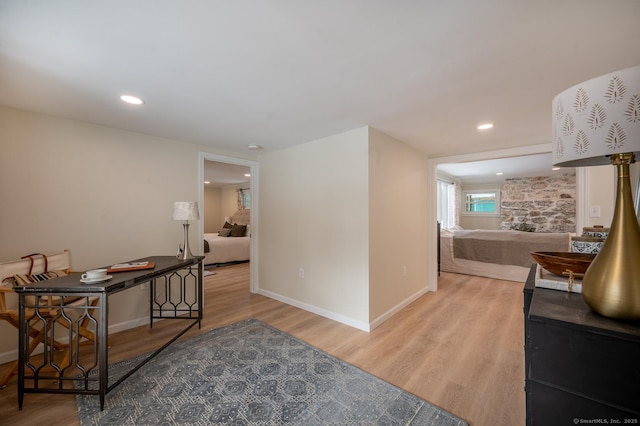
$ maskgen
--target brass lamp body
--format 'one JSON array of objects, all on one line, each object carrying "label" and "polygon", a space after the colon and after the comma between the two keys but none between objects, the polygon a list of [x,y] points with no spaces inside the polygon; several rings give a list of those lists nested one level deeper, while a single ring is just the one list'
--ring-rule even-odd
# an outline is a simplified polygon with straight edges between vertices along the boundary
[{"label": "brass lamp body", "polygon": [[617,183],[615,207],[613,218],[609,233],[602,248],[585,273],[582,291],[584,301],[594,311],[606,317],[623,320],[640,320],[640,227],[634,208],[628,165],[636,161],[633,153],[611,155],[611,162],[617,169]]}]

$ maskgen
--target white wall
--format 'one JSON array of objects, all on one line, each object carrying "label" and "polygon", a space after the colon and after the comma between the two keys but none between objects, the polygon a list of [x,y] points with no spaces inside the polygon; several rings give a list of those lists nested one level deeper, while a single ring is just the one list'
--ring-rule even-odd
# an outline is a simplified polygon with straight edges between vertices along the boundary
[{"label": "white wall", "polygon": [[[365,330],[369,322],[369,263],[368,136],[367,127],[355,130],[260,156],[260,233],[259,246],[261,263],[259,272],[260,292],[276,298]],[[300,268],[304,269],[304,279],[299,276]]]},{"label": "white wall", "polygon": [[[57,251],[65,248],[71,251],[71,267],[78,271],[151,255],[175,255],[178,244],[183,240],[182,224],[172,220],[173,202],[180,200],[198,200],[199,187],[199,152],[212,150],[207,147],[8,108],[0,106],[0,195],[2,202],[0,213],[0,261],[13,260],[28,253]],[[146,322],[148,303],[143,285],[138,289],[116,294],[110,298],[110,325],[116,329]],[[0,362],[15,352],[17,345],[17,331],[2,320],[0,324]],[[191,226],[191,241],[195,241],[196,233]]]},{"label": "white wall", "polygon": [[[427,158],[423,153],[374,129],[370,129],[369,138],[369,205],[370,261],[369,268],[370,320],[375,326],[426,291],[427,287],[428,249],[428,209],[429,197],[427,169]],[[436,228],[436,221],[431,224]]]},{"label": "white wall", "polygon": [[[602,225],[606,227],[610,227],[613,217],[617,185],[617,177],[616,168],[611,165],[601,165],[603,166],[586,167],[588,191],[587,210],[591,206],[600,206],[601,213],[601,217],[591,217],[587,211],[586,218],[586,226]],[[636,158],[636,163],[630,165],[630,183],[634,201],[635,204],[638,196],[637,192],[640,176],[640,158]],[[640,218],[640,211],[637,211],[639,220]]]},{"label": "white wall", "polygon": [[462,228],[467,229],[478,229],[493,230],[497,230],[501,229],[502,217],[486,216],[477,216],[461,215],[459,223]]},{"label": "white wall", "polygon": [[[587,178],[588,194],[586,205],[588,209],[592,206],[600,206],[601,213],[600,217],[593,217],[589,214],[585,215],[585,226],[603,225],[605,227],[610,227],[613,217],[613,213],[615,205],[616,179],[615,167],[611,165],[601,165],[603,166],[586,167]],[[583,231],[579,229],[575,231],[579,234]]]},{"label": "white wall", "polygon": [[[260,243],[261,263],[259,280],[262,293],[364,330],[370,330],[427,291],[428,249],[428,202],[430,195],[426,155],[374,129],[365,127],[260,157],[260,176],[261,222]],[[304,269],[304,277],[300,277],[300,269]]]}]

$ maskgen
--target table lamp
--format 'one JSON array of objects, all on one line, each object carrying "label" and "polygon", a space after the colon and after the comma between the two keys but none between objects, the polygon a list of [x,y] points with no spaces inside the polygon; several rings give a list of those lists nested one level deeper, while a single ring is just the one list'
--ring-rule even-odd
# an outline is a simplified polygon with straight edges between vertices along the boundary
[{"label": "table lamp", "polygon": [[582,295],[587,305],[594,311],[604,316],[621,320],[640,320],[640,226],[635,212],[629,173],[629,164],[634,163],[636,153],[640,152],[640,66],[635,66],[588,80],[566,90],[555,97],[552,104],[552,144],[553,164],[557,166],[576,167],[607,164],[612,164],[617,170],[617,183],[614,215],[608,236],[602,248],[585,273],[582,283]]},{"label": "table lamp", "polygon": [[183,220],[184,234],[183,252],[178,255],[179,259],[185,260],[194,258],[194,257],[190,250],[188,238],[189,226],[189,220],[199,220],[199,214],[197,202],[178,201],[174,203],[173,220]]}]

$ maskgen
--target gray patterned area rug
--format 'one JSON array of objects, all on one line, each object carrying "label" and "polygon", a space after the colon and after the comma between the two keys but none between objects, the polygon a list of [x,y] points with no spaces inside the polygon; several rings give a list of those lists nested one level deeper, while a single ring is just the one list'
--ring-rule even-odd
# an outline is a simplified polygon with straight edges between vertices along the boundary
[{"label": "gray patterned area rug", "polygon": [[[248,319],[171,345],[107,395],[104,411],[100,412],[99,399],[95,394],[76,396],[81,425],[209,425],[213,424],[258,425],[467,425],[464,421],[441,409],[293,337],[254,319]],[[109,365],[110,382],[114,381],[143,357]]]}]

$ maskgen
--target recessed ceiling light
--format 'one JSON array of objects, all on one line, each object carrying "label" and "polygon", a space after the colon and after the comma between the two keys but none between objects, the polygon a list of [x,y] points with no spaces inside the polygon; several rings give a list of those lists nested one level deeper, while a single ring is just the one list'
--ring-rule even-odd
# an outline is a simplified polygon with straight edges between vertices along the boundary
[{"label": "recessed ceiling light", "polygon": [[204,184],[210,184],[210,181],[206,180],[205,179]]},{"label": "recessed ceiling light", "polygon": [[139,105],[144,104],[144,101],[140,98],[134,96],[128,95],[123,95],[119,98],[123,101],[127,103],[135,105]]},{"label": "recessed ceiling light", "polygon": [[258,150],[262,149],[262,146],[258,145],[250,145],[249,144],[248,149],[253,150]]},{"label": "recessed ceiling light", "polygon": [[250,177],[252,175],[248,173],[247,173],[243,175],[246,177]]},{"label": "recessed ceiling light", "polygon": [[479,130],[485,130],[490,129],[495,125],[491,123],[486,123],[484,124],[478,125],[477,128]]},{"label": "recessed ceiling light", "polygon": [[503,175],[505,173],[501,172],[497,172],[496,175],[499,176]]},{"label": "recessed ceiling light", "polygon": [[552,171],[555,171],[560,170],[560,167],[554,167],[553,166]]}]

